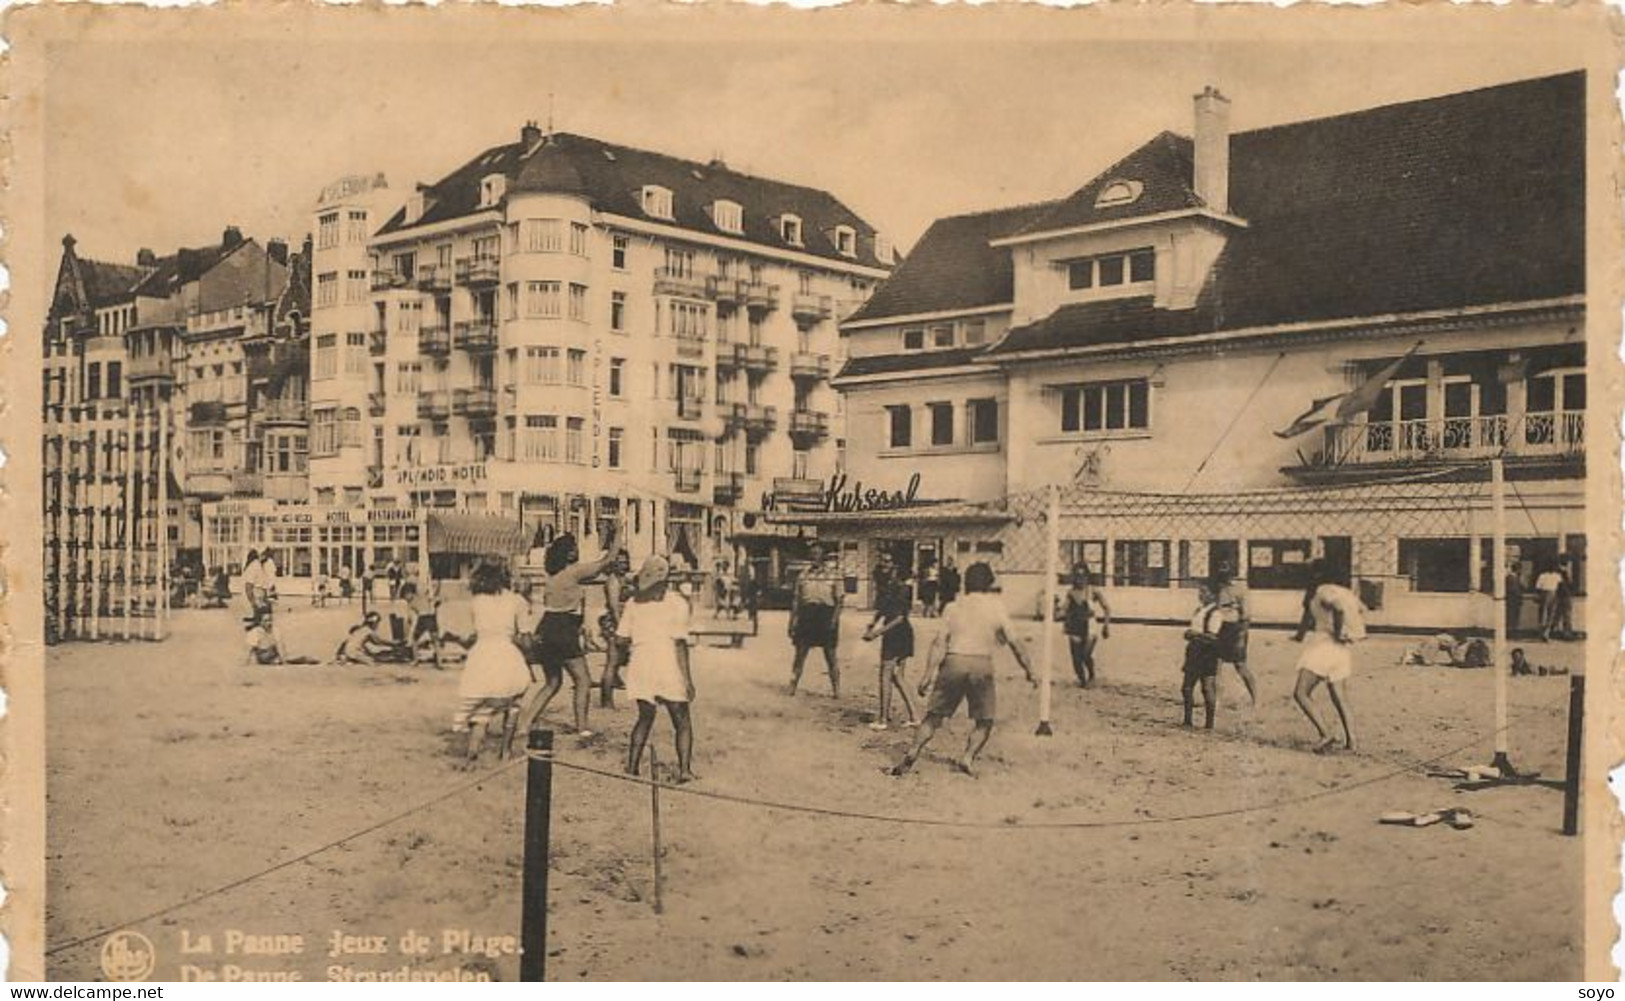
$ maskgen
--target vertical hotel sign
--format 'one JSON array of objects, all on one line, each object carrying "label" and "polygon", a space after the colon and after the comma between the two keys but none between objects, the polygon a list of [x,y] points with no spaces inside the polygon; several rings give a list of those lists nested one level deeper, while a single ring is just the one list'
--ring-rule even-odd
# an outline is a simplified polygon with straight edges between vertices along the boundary
[{"label": "vertical hotel sign", "polygon": [[604,372],[603,367],[603,350],[601,342],[595,338],[593,344],[591,394],[590,462],[593,469],[600,469],[602,461]]}]

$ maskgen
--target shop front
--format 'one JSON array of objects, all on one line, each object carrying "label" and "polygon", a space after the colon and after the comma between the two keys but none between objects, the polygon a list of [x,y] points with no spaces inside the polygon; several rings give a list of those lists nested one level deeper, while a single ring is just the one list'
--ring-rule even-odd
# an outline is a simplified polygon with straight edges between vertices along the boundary
[{"label": "shop front", "polygon": [[428,576],[428,550],[425,544],[427,512],[413,509],[374,509],[279,505],[267,500],[209,502],[201,507],[203,565],[209,577],[221,568],[234,578],[240,575],[248,551],[271,555],[279,570],[281,591],[292,594],[310,593],[316,575],[339,576],[343,567],[358,579],[365,567],[383,567],[394,561],[421,578]]}]

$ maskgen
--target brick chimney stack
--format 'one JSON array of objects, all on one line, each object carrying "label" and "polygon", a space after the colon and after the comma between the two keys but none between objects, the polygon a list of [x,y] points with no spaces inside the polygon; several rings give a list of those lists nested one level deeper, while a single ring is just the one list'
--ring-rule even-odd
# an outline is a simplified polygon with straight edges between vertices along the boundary
[{"label": "brick chimney stack", "polygon": [[284,266],[288,265],[288,245],[285,239],[279,238],[273,238],[267,241],[266,250],[267,254],[272,261]]},{"label": "brick chimney stack", "polygon": [[138,252],[136,260],[138,266],[148,268],[155,267],[157,263],[157,258],[155,252],[150,248],[141,248]]},{"label": "brick chimney stack", "polygon": [[1229,119],[1230,102],[1214,87],[1208,86],[1194,97],[1195,115],[1194,138],[1194,191],[1211,210],[1221,213],[1229,213],[1229,152],[1230,142]]},{"label": "brick chimney stack", "polygon": [[542,140],[543,133],[536,121],[532,120],[525,123],[521,131],[521,144],[528,149],[533,147]]},{"label": "brick chimney stack", "polygon": [[224,229],[221,240],[223,248],[227,250],[234,248],[244,242],[244,238],[240,228],[234,225],[230,225]]}]

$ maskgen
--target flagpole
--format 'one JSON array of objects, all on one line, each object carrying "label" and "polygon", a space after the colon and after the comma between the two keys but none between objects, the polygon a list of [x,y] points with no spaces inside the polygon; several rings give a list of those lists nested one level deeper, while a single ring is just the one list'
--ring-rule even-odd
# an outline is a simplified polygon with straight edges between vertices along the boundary
[{"label": "flagpole", "polygon": [[1053,614],[1057,594],[1059,531],[1059,485],[1051,483],[1048,489],[1048,503],[1046,523],[1046,543],[1044,603],[1040,612],[1042,676],[1040,681],[1039,720],[1036,735],[1049,736],[1053,734],[1051,723],[1051,687],[1054,646]]}]

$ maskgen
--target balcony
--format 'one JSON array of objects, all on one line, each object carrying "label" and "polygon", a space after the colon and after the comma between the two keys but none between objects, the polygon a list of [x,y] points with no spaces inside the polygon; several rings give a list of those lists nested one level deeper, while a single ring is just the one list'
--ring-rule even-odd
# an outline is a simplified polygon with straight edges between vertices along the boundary
[{"label": "balcony", "polygon": [[833,317],[833,301],[831,296],[799,292],[794,297],[791,308],[792,316],[799,322],[814,323]]},{"label": "balcony", "polygon": [[456,263],[456,283],[474,287],[484,287],[496,285],[500,280],[500,259],[492,254],[460,259]]},{"label": "balcony", "polygon": [[398,273],[392,270],[383,270],[374,272],[371,284],[371,290],[375,293],[406,289],[410,288],[412,284],[411,276]]},{"label": "balcony", "polygon": [[200,401],[192,404],[189,409],[189,424],[194,427],[224,425],[227,421],[227,409],[225,403],[217,401]]},{"label": "balcony", "polygon": [[450,416],[450,401],[446,392],[442,391],[428,391],[420,394],[417,403],[417,412],[420,419],[429,421],[442,422],[448,420]]},{"label": "balcony", "polygon": [[444,326],[426,326],[419,329],[419,351],[421,355],[443,358],[449,356],[451,349],[451,342],[448,328]]},{"label": "balcony", "polygon": [[132,385],[150,382],[173,382],[174,375],[172,358],[166,354],[154,355],[132,356],[127,363],[125,379]]},{"label": "balcony", "polygon": [[455,348],[473,353],[486,353],[494,351],[497,346],[497,330],[495,322],[489,318],[456,323]]},{"label": "balcony", "polygon": [[779,356],[777,347],[755,344],[738,343],[733,345],[734,351],[734,365],[754,374],[765,374],[777,369]]},{"label": "balcony", "polygon": [[742,283],[745,302],[748,309],[754,312],[768,312],[777,308],[779,299],[779,286],[760,282],[747,281]]},{"label": "balcony", "polygon": [[387,354],[388,340],[388,331],[383,329],[368,330],[368,352],[371,357],[382,357]]},{"label": "balcony", "polygon": [[706,343],[703,337],[699,337],[688,335],[676,335],[674,339],[676,354],[681,357],[692,358],[704,357]]},{"label": "balcony", "polygon": [[719,276],[715,276],[708,279],[708,295],[716,302],[719,307],[736,307],[742,304],[745,300],[744,282],[735,278]]},{"label": "balcony", "polygon": [[674,473],[675,489],[681,493],[697,493],[701,487],[702,475],[701,470],[692,468],[678,468]]},{"label": "balcony", "polygon": [[808,380],[824,380],[830,378],[831,362],[827,355],[813,353],[797,352],[790,357],[790,374],[793,379]]},{"label": "balcony", "polygon": [[745,483],[745,476],[740,473],[717,473],[713,489],[713,503],[719,506],[731,506],[738,503],[744,497]]},{"label": "balcony", "polygon": [[491,387],[461,388],[455,391],[453,403],[455,414],[473,420],[487,420],[495,416],[497,409],[496,391]]},{"label": "balcony", "polygon": [[707,298],[710,286],[708,277],[680,269],[657,268],[654,273],[653,290],[654,295],[667,295],[694,298]]},{"label": "balcony", "polygon": [[381,417],[385,415],[387,407],[386,397],[384,393],[375,391],[368,394],[368,411],[370,416],[377,417]]},{"label": "balcony", "polygon": [[435,264],[419,265],[417,279],[417,286],[422,291],[435,294],[450,293],[453,277],[451,268]]},{"label": "balcony", "polygon": [[1320,470],[1380,464],[1434,464],[1478,460],[1499,456],[1510,458],[1584,458],[1585,448],[1584,412],[1568,412],[1533,412],[1526,414],[1520,426],[1507,415],[1375,422],[1335,425],[1325,428],[1322,450],[1309,458],[1305,470]]},{"label": "balcony", "polygon": [[384,471],[381,465],[373,464],[366,467],[366,487],[369,489],[382,489],[384,481]]},{"label": "balcony", "polygon": [[703,400],[685,398],[681,398],[674,401],[674,408],[677,418],[684,420],[699,420],[703,416],[704,406]]},{"label": "balcony", "polygon": [[765,436],[773,430],[777,422],[777,415],[775,407],[753,404],[733,404],[725,415],[725,426],[731,429],[744,431],[748,436],[755,437]]},{"label": "balcony", "polygon": [[823,412],[807,410],[795,410],[790,413],[789,432],[792,437],[805,442],[816,442],[827,438],[829,434],[829,415]]},{"label": "balcony", "polygon": [[255,413],[259,423],[265,425],[301,425],[308,422],[308,401],[301,398],[293,399],[271,398],[261,400]]}]

